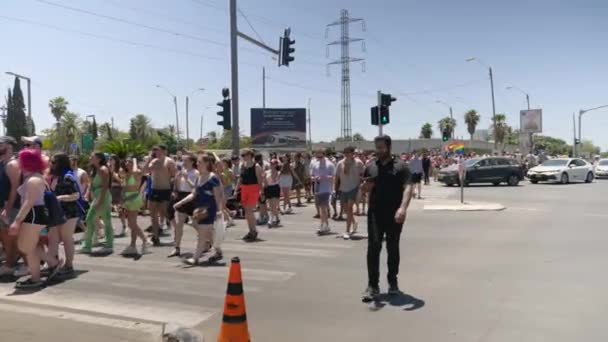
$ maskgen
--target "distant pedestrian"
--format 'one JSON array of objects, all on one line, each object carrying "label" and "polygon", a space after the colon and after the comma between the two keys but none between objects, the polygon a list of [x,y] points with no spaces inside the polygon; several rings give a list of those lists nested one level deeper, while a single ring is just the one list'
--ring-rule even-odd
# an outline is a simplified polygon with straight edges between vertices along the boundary
[{"label": "distant pedestrian", "polygon": [[363,301],[367,302],[376,299],[379,294],[379,276],[380,256],[383,238],[386,237],[388,273],[389,295],[395,295],[400,293],[397,276],[399,269],[400,258],[399,245],[400,237],[412,194],[412,188],[410,184],[410,172],[407,165],[402,161],[392,156],[391,151],[391,137],[384,135],[375,138],[375,142],[378,160],[368,165],[365,170],[363,190],[370,193],[368,219],[368,245],[367,256],[368,286],[363,295]]},{"label": "distant pedestrian", "polygon": [[412,183],[417,187],[415,192],[415,196],[419,199],[421,199],[421,183],[424,171],[422,161],[420,157],[419,153],[415,153],[413,157],[409,161],[409,167],[412,173],[411,178]]},{"label": "distant pedestrian", "polygon": [[321,221],[317,234],[326,234],[330,232],[329,221],[328,221],[330,213],[329,202],[332,190],[333,180],[335,172],[334,164],[325,156],[325,151],[322,149],[318,149],[315,154],[316,161],[311,166],[311,177],[314,184],[315,197],[315,201],[319,208],[320,219]]},{"label": "distant pedestrian", "polygon": [[430,182],[430,175],[432,171],[432,165],[431,160],[427,152],[423,156],[422,161],[422,165],[424,176],[424,184],[429,186]]}]

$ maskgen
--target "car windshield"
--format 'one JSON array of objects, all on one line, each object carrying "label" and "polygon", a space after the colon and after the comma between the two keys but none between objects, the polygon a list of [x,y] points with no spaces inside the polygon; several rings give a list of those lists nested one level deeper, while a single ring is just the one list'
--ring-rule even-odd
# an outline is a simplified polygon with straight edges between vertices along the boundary
[{"label": "car windshield", "polygon": [[599,165],[606,166],[608,166],[608,160],[601,160],[600,162],[599,160]]},{"label": "car windshield", "polygon": [[542,162],[542,166],[566,166],[568,160],[564,159],[555,159],[551,160],[548,160],[543,163]]},{"label": "car windshield", "polygon": [[465,165],[468,166],[472,166],[477,163],[477,162],[481,160],[480,158],[472,158],[474,159],[470,159],[466,161]]}]

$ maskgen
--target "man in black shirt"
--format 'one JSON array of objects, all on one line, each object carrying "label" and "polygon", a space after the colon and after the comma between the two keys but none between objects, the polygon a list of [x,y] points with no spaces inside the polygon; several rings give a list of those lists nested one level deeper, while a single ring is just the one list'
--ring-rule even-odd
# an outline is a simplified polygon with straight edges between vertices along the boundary
[{"label": "man in black shirt", "polygon": [[364,177],[363,191],[370,192],[368,216],[368,249],[367,254],[368,286],[362,298],[364,302],[373,301],[379,294],[379,276],[380,256],[383,238],[386,234],[389,295],[395,295],[400,293],[397,280],[400,259],[399,252],[399,244],[401,231],[406,218],[407,211],[412,195],[413,188],[410,184],[411,173],[406,163],[395,157],[391,154],[391,138],[386,135],[375,137],[377,160],[368,164],[365,170]]}]

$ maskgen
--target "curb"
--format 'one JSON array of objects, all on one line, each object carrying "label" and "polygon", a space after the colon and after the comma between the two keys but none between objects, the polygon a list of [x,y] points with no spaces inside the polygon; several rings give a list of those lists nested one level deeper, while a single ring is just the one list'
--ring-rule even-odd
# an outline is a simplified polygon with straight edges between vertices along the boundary
[{"label": "curb", "polygon": [[507,208],[501,204],[497,203],[466,202],[464,204],[454,201],[456,202],[452,202],[437,204],[428,204],[424,205],[423,210],[436,211],[501,211]]}]

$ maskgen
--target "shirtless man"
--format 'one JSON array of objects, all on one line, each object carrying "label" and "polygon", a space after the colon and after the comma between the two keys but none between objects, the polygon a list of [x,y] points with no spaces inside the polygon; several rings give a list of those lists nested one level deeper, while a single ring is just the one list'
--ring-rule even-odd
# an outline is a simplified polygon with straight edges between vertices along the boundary
[{"label": "shirtless man", "polygon": [[152,188],[149,197],[149,206],[153,235],[151,240],[154,246],[160,246],[160,217],[166,217],[167,213],[168,205],[170,201],[172,192],[172,180],[176,173],[176,162],[167,156],[167,148],[163,144],[153,147],[149,161],[146,166],[144,172],[149,173],[152,181]]},{"label": "shirtless man", "polygon": [[20,172],[17,160],[13,158],[13,148],[17,146],[14,138],[8,136],[4,136],[0,138],[0,237],[6,256],[5,264],[0,267],[0,277],[7,276],[12,276],[18,257],[17,241],[16,236],[10,236],[8,227],[12,224],[19,209],[19,202],[17,199],[17,189],[20,184]]}]

